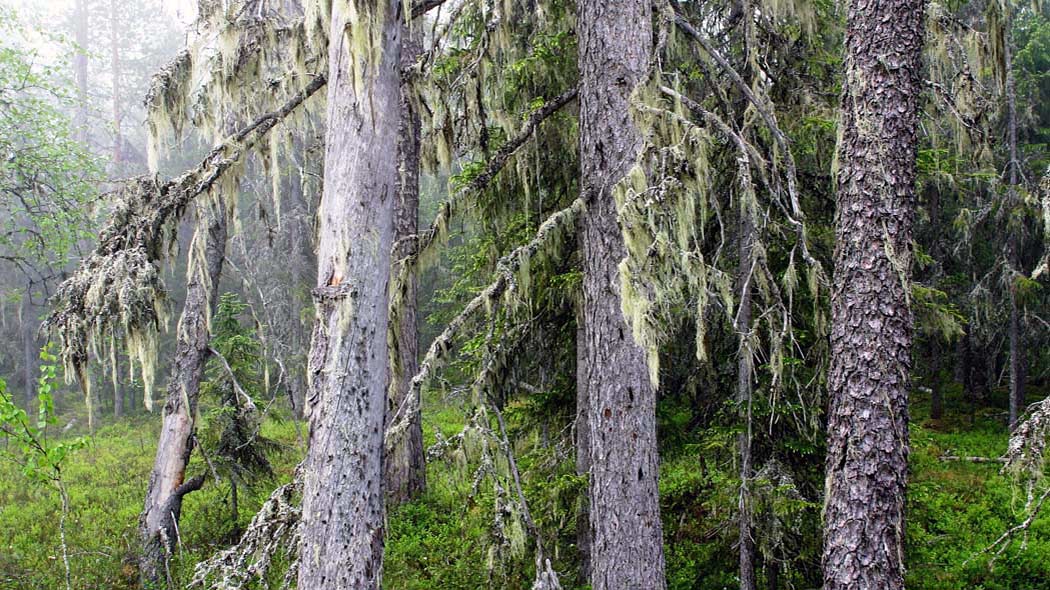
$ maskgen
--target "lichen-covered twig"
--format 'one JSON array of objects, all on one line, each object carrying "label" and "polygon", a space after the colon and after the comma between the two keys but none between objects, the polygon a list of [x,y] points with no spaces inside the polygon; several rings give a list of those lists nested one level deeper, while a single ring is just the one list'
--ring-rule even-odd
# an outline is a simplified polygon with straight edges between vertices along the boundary
[{"label": "lichen-covered twig", "polygon": [[459,336],[462,330],[481,311],[489,308],[515,286],[517,274],[528,269],[530,260],[542,250],[550,247],[567,238],[575,226],[575,220],[584,207],[583,199],[577,199],[570,206],[555,213],[542,223],[532,240],[509,253],[497,262],[494,281],[470,301],[433,341],[420,365],[419,371],[412,379],[409,393],[390,419],[386,435],[386,444],[388,449],[407,426],[409,416],[418,410],[421,388],[430,378],[433,372],[451,350],[453,341]]},{"label": "lichen-covered twig", "polygon": [[176,225],[188,206],[198,197],[215,189],[228,173],[242,162],[246,154],[256,148],[269,131],[325,85],[325,76],[318,76],[278,109],[257,118],[216,147],[196,166],[173,179],[162,183],[157,178],[139,177],[126,182],[113,212],[100,234],[97,247],[59,287],[53,301],[55,309],[44,325],[62,342],[62,356],[68,375],[83,373],[92,343],[106,336],[124,335],[143,368],[143,379],[148,389],[152,382],[152,366],[156,337],[164,318],[166,295],[157,264],[165,256],[174,237]]},{"label": "lichen-covered twig", "polygon": [[[502,145],[487,163],[482,171],[454,193],[449,199],[440,206],[437,216],[429,228],[411,239],[413,243],[406,258],[400,262],[405,268],[415,265],[445,233],[450,221],[462,206],[464,198],[478,193],[485,189],[496,175],[502,170],[508,161],[525,142],[532,136],[539,124],[577,97],[577,89],[573,88],[552,99],[529,115],[524,124],[517,134]],[[399,251],[397,244],[394,251]]]},{"label": "lichen-covered twig", "polygon": [[301,511],[297,496],[301,490],[301,472],[297,470],[293,481],[276,489],[252,519],[237,545],[223,551],[196,565],[193,578],[188,586],[220,590],[240,590],[253,581],[264,580],[275,559],[283,556],[291,558],[292,563],[284,578],[283,588],[289,587],[289,583],[294,580],[300,544],[299,529]]}]

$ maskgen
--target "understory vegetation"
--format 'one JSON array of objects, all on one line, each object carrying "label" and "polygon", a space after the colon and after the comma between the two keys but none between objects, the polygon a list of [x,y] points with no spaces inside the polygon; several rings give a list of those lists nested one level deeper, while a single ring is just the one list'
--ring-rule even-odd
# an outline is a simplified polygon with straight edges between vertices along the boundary
[{"label": "understory vegetation", "polygon": [[[975,414],[957,384],[945,383],[944,419],[929,419],[929,398],[918,393],[913,399],[911,478],[907,501],[908,587],[918,590],[956,590],[963,588],[1006,590],[1050,588],[1050,513],[1036,517],[1026,539],[1017,539],[1001,551],[984,552],[1008,529],[1025,519],[1023,489],[999,472],[1001,464],[944,459],[948,457],[998,458],[1007,450],[1003,421],[1007,402],[1001,388]],[[427,493],[389,513],[385,588],[411,590],[442,588],[530,588],[533,565],[521,544],[512,560],[496,567],[491,536],[493,496],[486,488],[472,494],[470,470],[463,458],[448,457],[430,463]],[[100,426],[90,444],[70,457],[63,472],[72,502],[68,538],[74,588],[136,589],[137,521],[157,439],[156,422],[142,416]],[[733,529],[736,482],[728,428],[671,436],[663,445],[660,479],[669,589],[677,590],[734,588],[737,584]],[[271,480],[241,495],[240,522],[230,522],[228,484],[209,480],[202,490],[188,497],[180,525],[179,549],[172,563],[174,579],[186,584],[192,577],[194,566],[231,541],[231,531],[245,527],[274,487],[289,482],[304,451],[301,438],[306,424],[272,417],[262,422],[262,434],[277,443],[268,455],[274,470]],[[18,590],[63,587],[57,518],[59,498],[46,487],[26,485],[16,464],[0,462],[0,530],[11,531],[0,548],[0,588]],[[536,435],[516,443],[530,506],[546,530],[566,537],[558,546],[572,547],[577,503],[582,484],[569,463],[556,470],[531,468],[554,455]],[[819,502],[811,491],[822,482],[814,479],[807,494],[769,507],[779,518],[792,520],[780,550],[793,552],[792,570],[781,572],[783,587],[810,588],[819,585]],[[462,408],[438,392],[430,392],[423,422],[427,447],[462,431]],[[680,430],[685,412],[668,404],[661,408],[661,430]],[[558,571],[573,572],[578,556],[571,550],[555,556]],[[822,453],[820,446],[798,446],[799,458],[811,462]],[[190,464],[192,472],[208,472],[206,462],[199,456]],[[587,588],[583,582],[567,576],[561,580],[565,588]],[[64,424],[78,415],[74,404],[57,422]],[[85,430],[75,426],[61,436],[74,438]]]},{"label": "understory vegetation", "polygon": [[1050,0],[0,0],[0,590],[668,590],[1050,590]]}]

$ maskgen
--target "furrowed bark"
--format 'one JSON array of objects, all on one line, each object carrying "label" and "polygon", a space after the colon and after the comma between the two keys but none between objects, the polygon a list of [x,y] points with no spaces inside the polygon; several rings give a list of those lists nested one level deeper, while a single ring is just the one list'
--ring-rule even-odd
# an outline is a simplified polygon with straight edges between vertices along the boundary
[{"label": "furrowed bark", "polygon": [[656,397],[643,349],[635,342],[621,310],[621,282],[618,264],[627,255],[618,221],[613,189],[634,164],[642,146],[642,137],[630,117],[629,102],[632,91],[645,80],[649,69],[652,44],[651,7],[646,0],[582,0],[578,5],[579,70],[581,75],[580,98],[580,139],[582,194],[586,206],[580,229],[583,265],[583,330],[586,359],[577,369],[587,395],[587,435],[589,442],[589,495],[591,546],[591,586],[596,590],[618,590],[630,588],[661,589],[665,587],[662,529],[659,512],[655,406]]},{"label": "furrowed bark", "polygon": [[851,0],[848,8],[844,86],[842,98],[838,160],[835,267],[832,297],[831,345],[823,564],[824,590],[896,590],[904,588],[904,510],[908,449],[908,396],[912,326],[909,296],[912,225],[915,205],[916,137],[921,78],[924,4],[921,0]]},{"label": "furrowed bark", "polygon": [[[398,198],[397,144],[400,109],[401,2],[397,0],[336,0],[332,8],[323,196],[319,212],[318,280],[315,292],[316,314],[311,353],[308,361],[310,438],[304,476],[302,538],[298,587],[329,590],[376,589],[381,587],[385,513],[383,487],[384,428],[388,375],[388,295],[395,210]],[[364,33],[369,39],[350,38]]]},{"label": "furrowed bark", "polygon": [[[402,80],[400,101],[401,115],[398,146],[400,166],[399,198],[397,203],[394,222],[395,256],[398,260],[408,256],[409,239],[418,232],[420,152],[421,123],[414,95],[415,90],[411,79]],[[408,426],[389,449],[385,467],[385,481],[388,501],[395,506],[418,497],[425,488],[425,460],[420,410],[420,404],[415,404],[408,417]],[[400,304],[396,306],[397,320],[396,350],[392,351],[391,384],[388,403],[387,421],[406,400],[411,391],[411,378],[419,369],[416,301],[417,297],[417,277],[415,272],[408,272],[403,281]],[[414,64],[422,49],[422,23],[405,26],[402,31],[401,68],[403,73]]]},{"label": "furrowed bark", "polygon": [[177,330],[177,340],[162,418],[162,424],[157,453],[148,486],[144,510],[140,520],[140,533],[144,550],[139,564],[143,588],[159,588],[166,570],[165,563],[176,542],[177,528],[183,495],[201,487],[203,478],[190,487],[185,481],[185,473],[193,448],[195,420],[200,386],[209,352],[209,314],[218,300],[218,288],[224,260],[227,235],[227,221],[225,207],[220,197],[211,197],[208,202],[198,204],[198,233],[194,238],[204,242],[196,255],[204,257],[190,263],[185,303]]}]

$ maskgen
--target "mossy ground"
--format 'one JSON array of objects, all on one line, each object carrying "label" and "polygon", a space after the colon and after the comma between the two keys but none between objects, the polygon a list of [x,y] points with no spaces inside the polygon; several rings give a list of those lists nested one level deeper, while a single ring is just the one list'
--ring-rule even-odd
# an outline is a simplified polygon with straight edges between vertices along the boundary
[{"label": "mossy ground", "polygon": [[[941,461],[941,455],[998,457],[1005,449],[1004,394],[998,391],[970,420],[970,406],[957,387],[947,386],[944,419],[930,420],[926,395],[913,395],[911,473],[908,501],[908,588],[928,590],[1050,588],[1050,515],[1036,519],[1024,544],[1012,543],[990,566],[988,555],[976,555],[1021,518],[1025,498],[995,464]],[[493,561],[489,536],[493,528],[491,486],[470,498],[472,470],[436,460],[429,468],[427,494],[389,514],[385,586],[394,589],[467,588],[528,588],[531,584],[531,550],[501,567]],[[135,588],[134,558],[139,514],[157,439],[157,419],[134,417],[103,424],[88,447],[75,454],[65,469],[72,507],[67,533],[75,589]],[[722,451],[685,438],[665,450],[661,476],[669,587],[675,589],[735,588],[731,480],[717,465],[698,469],[702,458]],[[59,498],[50,490],[27,483],[13,462],[0,461],[0,589],[13,590],[62,588],[62,564],[58,541]],[[536,437],[521,436],[521,466],[532,474],[523,481],[535,517],[547,532],[558,528],[556,566],[563,571],[565,588],[580,588],[570,570],[574,565],[572,498],[578,486],[563,466],[541,477],[529,469],[541,457],[530,448]],[[193,564],[232,539],[227,486],[208,481],[204,489],[187,497],[180,529],[181,545],[173,565],[173,578],[183,583],[189,580]],[[267,420],[263,433],[281,443],[281,450],[271,457],[276,473],[273,483],[242,493],[239,523],[243,528],[273,487],[289,479],[303,452],[304,425],[290,420]],[[455,404],[431,406],[424,420],[427,445],[434,443],[436,429],[451,437],[462,428],[464,411]],[[807,533],[818,536],[819,503],[799,507]],[[810,587],[814,562],[808,571],[785,572],[783,581],[794,580],[799,588]],[[193,473],[207,469],[199,455],[194,455]],[[819,539],[807,539],[805,547],[819,546]]]}]

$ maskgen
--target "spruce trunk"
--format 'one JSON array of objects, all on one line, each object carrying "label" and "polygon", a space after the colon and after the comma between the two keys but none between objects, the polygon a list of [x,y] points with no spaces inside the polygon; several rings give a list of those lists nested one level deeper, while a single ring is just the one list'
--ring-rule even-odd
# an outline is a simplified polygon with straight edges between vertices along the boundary
[{"label": "spruce trunk", "polygon": [[384,426],[388,379],[388,298],[395,209],[399,198],[398,147],[400,105],[401,0],[339,0],[333,3],[330,34],[324,188],[319,214],[318,278],[315,292],[316,315],[308,367],[310,386],[307,408],[310,424],[309,448],[305,463],[298,588],[331,590],[358,589],[378,590],[381,586],[384,533]]},{"label": "spruce trunk", "polygon": [[[415,99],[413,81],[407,78],[401,85],[401,118],[398,145],[400,168],[399,196],[394,219],[394,239],[397,249],[395,255],[397,259],[407,256],[411,237],[418,233],[420,154],[420,118]],[[404,433],[396,438],[389,450],[385,470],[387,497],[393,506],[415,499],[425,488],[425,466],[420,409],[418,402],[408,416],[408,426]],[[419,369],[416,301],[417,297],[417,279],[414,272],[409,272],[404,285],[398,312],[396,358],[390,360],[398,365],[391,369],[392,378],[389,399],[388,416],[392,416],[409,395],[412,378]],[[408,72],[422,51],[421,22],[402,29],[401,72]]]},{"label": "spruce trunk", "polygon": [[579,224],[583,258],[583,326],[585,358],[577,370],[583,373],[578,379],[587,396],[585,424],[589,449],[590,565],[592,586],[595,590],[660,589],[665,587],[662,531],[659,510],[655,406],[656,398],[643,349],[636,343],[621,311],[621,286],[618,264],[626,255],[613,190],[634,164],[642,146],[642,137],[630,117],[630,94],[647,76],[652,48],[651,6],[647,0],[582,0],[578,6],[580,90],[580,141],[583,197],[587,208]]}]

